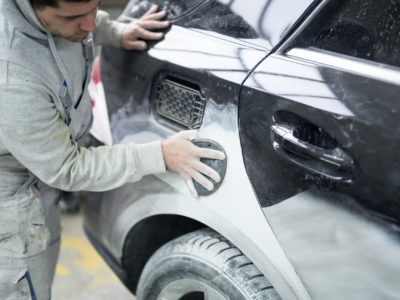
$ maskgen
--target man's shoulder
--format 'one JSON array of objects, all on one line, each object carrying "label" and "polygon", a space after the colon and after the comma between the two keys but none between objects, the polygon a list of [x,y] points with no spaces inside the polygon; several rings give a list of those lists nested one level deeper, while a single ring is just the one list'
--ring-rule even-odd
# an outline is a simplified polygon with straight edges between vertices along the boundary
[{"label": "man's shoulder", "polygon": [[2,71],[0,77],[7,77],[7,79],[2,78],[1,80],[4,84],[5,81],[9,83],[14,81],[27,80],[31,82],[35,82],[39,84],[43,73],[47,73],[51,74],[56,71],[51,71],[53,67],[51,57],[51,52],[47,44],[44,44],[42,41],[29,36],[15,28],[10,28],[11,33],[0,30],[0,68]]}]

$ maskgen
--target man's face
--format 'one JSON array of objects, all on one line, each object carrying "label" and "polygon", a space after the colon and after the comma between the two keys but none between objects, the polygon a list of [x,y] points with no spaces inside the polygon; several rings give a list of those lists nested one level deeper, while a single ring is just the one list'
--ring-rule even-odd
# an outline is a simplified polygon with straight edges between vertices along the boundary
[{"label": "man's face", "polygon": [[89,32],[94,32],[97,28],[95,20],[98,6],[101,0],[91,0],[87,2],[68,2],[61,0],[59,2],[59,7],[55,8],[47,6],[43,8],[35,8],[35,11],[41,23],[48,31],[54,35],[62,37],[73,42],[82,42],[88,36]]}]

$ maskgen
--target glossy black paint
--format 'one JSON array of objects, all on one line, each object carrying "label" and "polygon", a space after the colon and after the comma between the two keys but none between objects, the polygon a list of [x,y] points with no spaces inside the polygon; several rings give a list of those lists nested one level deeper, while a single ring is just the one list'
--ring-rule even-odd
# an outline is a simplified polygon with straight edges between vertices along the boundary
[{"label": "glossy black paint", "polygon": [[[398,99],[400,87],[382,80],[374,79],[367,75],[362,76],[316,63],[308,63],[280,52],[266,58],[250,77],[243,88],[239,105],[239,114],[242,146],[247,169],[255,189],[263,205],[269,206],[297,193],[301,189],[317,186],[323,189],[340,191],[353,196],[358,201],[351,206],[361,213],[379,221],[399,224],[400,218],[400,203],[398,195],[400,188],[400,157],[397,150],[400,145],[400,123],[398,117],[400,106]],[[347,170],[327,164],[296,150],[282,153],[282,144],[278,145],[272,129],[276,122],[294,127],[299,135],[301,131],[306,132],[300,139],[327,151],[337,147],[347,154],[352,165]],[[312,29],[319,31],[317,24],[311,24],[304,34],[295,40],[290,47],[305,46],[307,38],[312,37]],[[326,15],[334,6],[329,5],[322,15]],[[270,184],[271,178],[278,184]],[[290,116],[282,119],[282,115]]]},{"label": "glossy black paint", "polygon": [[185,0],[187,1],[173,0],[168,1],[162,0],[131,0],[126,7],[121,17],[121,18],[132,17],[139,17],[146,13],[147,10],[150,9],[152,5],[158,5],[159,10],[163,10],[167,11],[167,19],[171,21],[181,17],[182,15],[186,14],[202,5],[207,0]]},{"label": "glossy black paint", "polygon": [[[219,105],[231,103],[237,105],[240,85],[255,65],[260,61],[288,30],[307,9],[311,1],[307,0],[295,2],[302,9],[293,10],[285,16],[281,16],[277,22],[270,24],[264,18],[273,16],[291,1],[270,1],[258,2],[251,10],[247,2],[243,0],[222,4],[217,1],[172,1],[168,7],[161,1],[130,1],[120,19],[124,21],[140,16],[152,3],[160,4],[161,9],[166,8],[170,13],[169,18],[174,25],[166,35],[175,44],[150,43],[150,52],[135,52],[105,47],[102,50],[100,66],[107,99],[111,99],[108,103],[114,141],[119,142],[128,133],[141,128],[151,130],[155,125],[151,118],[149,99],[154,81],[159,76],[173,76],[192,83],[199,87],[202,94]],[[190,62],[185,61],[182,56],[190,56]],[[130,116],[134,117],[136,122],[127,121]],[[255,10],[258,17],[254,18]],[[268,25],[268,31],[264,28]],[[169,131],[165,130],[165,136]]]},{"label": "glossy black paint", "polygon": [[[219,105],[230,103],[237,105],[240,85],[255,66],[272,48],[278,44],[300,17],[311,6],[312,0],[296,1],[296,5],[289,1],[259,1],[250,7],[247,1],[223,1],[205,0],[175,1],[167,2],[156,0],[139,1],[131,0],[120,19],[127,22],[132,18],[138,17],[153,4],[158,4],[161,9],[167,9],[169,14],[167,18],[174,24],[168,37],[176,31],[178,40],[173,48],[149,42],[150,49],[155,46],[157,53],[128,51],[106,47],[102,48],[101,63],[101,71],[107,99],[111,99],[108,104],[114,142],[120,142],[126,134],[141,128],[150,130],[155,126],[151,119],[149,99],[154,81],[159,75],[171,75],[193,83],[200,87],[201,92],[207,99],[211,99]],[[192,63],[188,65],[182,62],[181,55],[190,55]],[[291,9],[284,15],[279,13],[289,5],[295,5],[297,9]],[[142,115],[134,122],[127,121],[129,116]],[[193,29],[204,35],[193,36],[193,32],[185,28]],[[228,56],[224,50],[228,45],[231,50]],[[212,41],[212,49],[206,45],[208,41]],[[207,61],[213,61],[208,68]],[[194,46],[197,42],[199,47]]]},{"label": "glossy black paint", "polygon": [[[132,59],[132,53],[120,50],[109,48],[104,48],[102,52],[102,58],[100,62],[105,91],[108,99],[116,99],[113,101],[108,101],[108,105],[113,135],[115,142],[119,142],[129,133],[140,131],[141,127],[145,131],[163,132],[165,136],[169,135],[173,126],[159,127],[153,120],[151,113],[151,104],[149,100],[151,93],[153,81],[161,74],[168,74],[177,78],[183,78],[187,81],[197,84],[200,88],[201,92],[208,101],[212,101],[222,108],[225,105],[232,102],[237,103],[238,95],[240,86],[240,82],[231,81],[213,75],[212,70],[192,69],[182,67],[176,64],[167,64],[165,61],[159,60],[144,53],[135,53],[135,59]],[[242,74],[243,80],[249,70],[224,70],[225,75],[231,73],[233,77],[237,77],[237,73]],[[184,38],[190,41],[190,32],[183,31]],[[180,60],[181,51],[177,49],[176,61]],[[216,70],[226,68],[223,66],[214,65]],[[259,57],[265,56],[263,52],[256,51]],[[114,72],[115,68],[122,70],[117,74]]]},{"label": "glossy black paint", "polygon": [[[231,1],[226,5],[213,1],[194,1],[185,7],[178,1],[172,5],[173,12],[169,18],[175,26],[182,26],[179,31],[180,40],[186,44],[175,44],[173,49],[166,47],[162,43],[151,47],[158,47],[157,52],[165,52],[164,56],[169,59],[158,59],[147,52],[132,52],[106,47],[102,48],[101,63],[101,71],[107,99],[112,99],[108,104],[114,142],[120,142],[126,134],[138,129],[160,131],[151,120],[149,99],[154,81],[160,76],[171,75],[191,82],[199,86],[202,94],[208,99],[212,99],[218,105],[226,105],[230,103],[237,105],[240,85],[252,69],[266,55],[272,47],[277,46],[302,15],[306,13],[310,7],[316,3],[309,0],[298,1],[294,4],[290,1],[261,1],[255,6],[250,8],[247,1]],[[291,187],[286,176],[297,176],[290,164],[282,160],[272,160],[260,170],[269,169],[259,178],[268,179],[263,181],[264,190],[268,190],[270,202],[266,202],[264,194],[259,194],[262,204],[275,203],[303,189],[305,185],[297,183]],[[121,20],[139,16],[153,3],[160,4],[162,9],[171,10],[171,7],[163,6],[160,1],[131,1],[125,10]],[[225,52],[215,47],[209,52],[187,46],[195,43],[203,44],[216,38],[221,41],[219,46],[226,47],[226,41],[233,50],[230,62],[224,63]],[[189,54],[192,60],[199,62],[188,67],[182,63],[181,54]],[[201,33],[205,33],[201,41],[185,28],[201,29]],[[298,8],[290,10],[283,16],[280,11],[285,11],[288,5],[294,5]],[[254,165],[267,163],[263,160],[253,157]],[[224,78],[216,78],[215,71],[224,71]],[[213,60],[212,68],[206,68],[204,62]],[[255,112],[249,111],[250,115],[255,116],[261,111],[255,106]],[[251,58],[252,64],[245,63]],[[129,120],[131,115],[136,121]],[[172,32],[166,34],[169,39]],[[166,129],[163,134],[169,135]],[[232,68],[239,64],[240,68]],[[265,158],[270,155],[266,151]]]},{"label": "glossy black paint", "polygon": [[[179,40],[186,44],[174,44],[174,49],[164,47],[163,43],[156,45],[158,52],[165,52],[164,56],[169,60],[158,59],[147,52],[131,52],[107,47],[103,48],[100,62],[103,82],[107,99],[111,99],[108,104],[114,142],[120,142],[126,134],[138,129],[160,131],[151,120],[149,100],[154,80],[159,76],[171,75],[191,82],[199,86],[202,94],[208,99],[212,99],[217,105],[238,104],[239,87],[250,71],[268,52],[273,47],[277,45],[302,14],[306,12],[313,1],[296,1],[296,5],[288,1],[270,1],[258,2],[257,6],[250,8],[247,1],[230,1],[227,6],[215,1],[195,1],[186,7],[178,2],[172,5],[175,11],[170,19],[175,26],[185,26],[179,30]],[[274,201],[279,201],[304,187],[297,183],[291,188],[283,174],[294,174],[287,168],[279,168],[280,164],[286,165],[286,162],[271,161],[276,167],[265,166],[268,170],[268,180],[264,182],[264,187],[272,193]],[[131,1],[125,10],[122,20],[140,16],[152,3],[163,4],[156,1]],[[196,43],[204,45],[209,40],[215,40],[216,37],[220,41],[215,44],[225,48],[228,44],[233,50],[229,61],[225,63],[226,52],[215,47],[209,52],[187,46]],[[181,55],[186,53],[191,56],[191,60],[199,62],[188,67],[182,63]],[[186,28],[200,29],[205,34],[199,41],[199,36],[194,37],[192,32]],[[298,7],[289,11],[288,14],[282,16],[281,11],[290,4]],[[223,78],[213,75],[220,71],[224,72]],[[212,67],[205,67],[207,61],[213,61]],[[170,32],[166,34],[168,38],[174,33]],[[164,129],[164,134],[168,136],[168,131]],[[136,121],[132,121],[129,116],[134,117]],[[261,194],[259,199],[266,199]],[[235,65],[241,66],[235,69]],[[250,60],[252,64],[246,62]]]}]

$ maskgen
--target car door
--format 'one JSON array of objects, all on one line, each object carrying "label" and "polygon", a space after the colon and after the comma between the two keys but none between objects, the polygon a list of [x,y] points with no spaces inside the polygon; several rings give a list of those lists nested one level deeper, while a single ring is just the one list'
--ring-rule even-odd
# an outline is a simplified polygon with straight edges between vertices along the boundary
[{"label": "car door", "polygon": [[394,279],[400,275],[400,268],[392,262],[400,259],[398,238],[400,215],[400,156],[398,150],[400,146],[399,96],[400,92],[400,6],[399,1],[347,0],[343,1],[323,1],[297,32],[266,58],[247,79],[240,94],[239,117],[241,142],[247,171],[266,215],[277,236],[314,299],[392,299],[400,297],[400,290]]}]

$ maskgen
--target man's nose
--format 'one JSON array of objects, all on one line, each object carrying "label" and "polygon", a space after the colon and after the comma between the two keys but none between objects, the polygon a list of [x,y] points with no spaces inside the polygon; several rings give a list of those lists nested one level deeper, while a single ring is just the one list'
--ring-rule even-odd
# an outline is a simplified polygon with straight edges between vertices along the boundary
[{"label": "man's nose", "polygon": [[81,30],[83,30],[89,32],[93,32],[97,29],[96,18],[96,14],[88,14],[82,18],[80,25]]}]

